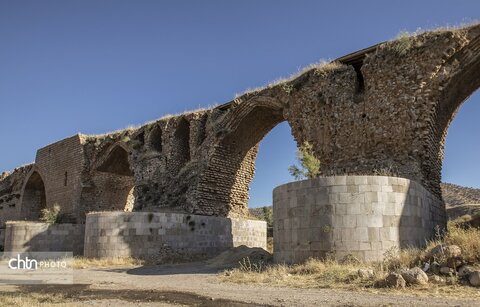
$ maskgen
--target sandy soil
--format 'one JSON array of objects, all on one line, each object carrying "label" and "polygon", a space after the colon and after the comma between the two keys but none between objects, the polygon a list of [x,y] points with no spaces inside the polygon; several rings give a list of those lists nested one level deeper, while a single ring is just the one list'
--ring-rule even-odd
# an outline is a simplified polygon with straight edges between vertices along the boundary
[{"label": "sandy soil", "polygon": [[75,299],[76,303],[65,304],[67,306],[181,306],[480,306],[480,301],[470,298],[447,298],[443,297],[406,295],[399,291],[392,293],[371,293],[363,291],[349,291],[330,289],[298,289],[222,283],[218,280],[217,273],[221,269],[210,267],[200,262],[195,264],[169,265],[148,267],[100,269],[89,268],[75,271],[75,285],[69,286],[0,286],[0,292],[13,291],[19,295],[23,292],[35,293],[62,292]]}]

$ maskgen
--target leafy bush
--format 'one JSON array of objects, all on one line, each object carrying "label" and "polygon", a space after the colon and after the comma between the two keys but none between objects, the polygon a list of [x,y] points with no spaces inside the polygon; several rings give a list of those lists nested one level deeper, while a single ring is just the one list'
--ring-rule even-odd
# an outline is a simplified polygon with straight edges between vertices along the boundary
[{"label": "leafy bush", "polygon": [[46,208],[41,210],[41,213],[42,215],[40,219],[42,221],[49,224],[53,224],[57,223],[59,219],[60,207],[58,204],[54,204],[53,208]]}]

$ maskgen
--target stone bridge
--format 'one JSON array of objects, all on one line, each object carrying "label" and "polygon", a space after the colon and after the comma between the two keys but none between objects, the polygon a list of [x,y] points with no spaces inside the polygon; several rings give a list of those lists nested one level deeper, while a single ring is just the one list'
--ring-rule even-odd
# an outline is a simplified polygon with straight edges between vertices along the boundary
[{"label": "stone bridge", "polygon": [[297,143],[310,142],[322,164],[321,175],[387,175],[407,178],[419,183],[434,195],[441,197],[440,182],[445,139],[448,127],[459,107],[480,85],[480,24],[458,29],[439,30],[397,39],[362,50],[329,63],[311,66],[294,77],[242,95],[230,102],[216,107],[163,118],[139,127],[97,136],[76,135],[38,150],[35,163],[18,168],[0,179],[0,227],[9,219],[38,219],[41,209],[59,203],[64,221],[83,222],[87,212],[112,210],[173,212],[230,217],[247,216],[249,185],[253,177],[259,142],[277,124],[287,120]]}]

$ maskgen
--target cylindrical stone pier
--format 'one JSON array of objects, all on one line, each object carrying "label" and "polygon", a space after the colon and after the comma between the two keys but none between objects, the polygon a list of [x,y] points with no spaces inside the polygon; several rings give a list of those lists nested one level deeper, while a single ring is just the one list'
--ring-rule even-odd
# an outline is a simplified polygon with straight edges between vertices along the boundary
[{"label": "cylindrical stone pier", "polygon": [[416,182],[403,178],[380,176],[331,176],[283,184],[273,190],[274,240],[274,258],[275,262],[297,263],[312,257],[325,258],[329,253],[340,259],[350,254],[365,262],[382,260],[386,251],[394,247],[420,246],[433,237],[437,226],[443,228],[446,222],[445,208],[442,200],[437,198]]}]

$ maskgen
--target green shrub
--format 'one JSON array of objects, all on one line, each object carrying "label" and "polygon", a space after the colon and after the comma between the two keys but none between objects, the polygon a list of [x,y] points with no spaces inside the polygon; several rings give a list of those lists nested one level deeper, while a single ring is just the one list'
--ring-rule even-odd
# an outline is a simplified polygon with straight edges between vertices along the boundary
[{"label": "green shrub", "polygon": [[49,224],[53,224],[57,223],[59,219],[60,207],[58,204],[54,204],[53,208],[46,208],[41,210],[41,213],[42,215],[40,219],[42,221]]},{"label": "green shrub", "polygon": [[314,155],[313,150],[313,146],[307,142],[304,142],[297,151],[297,158],[300,163],[300,167],[293,165],[289,166],[289,171],[293,177],[297,180],[308,179],[316,178],[320,171],[320,162]]}]

